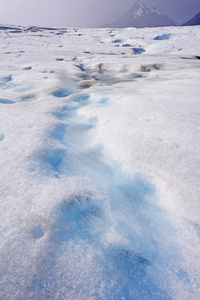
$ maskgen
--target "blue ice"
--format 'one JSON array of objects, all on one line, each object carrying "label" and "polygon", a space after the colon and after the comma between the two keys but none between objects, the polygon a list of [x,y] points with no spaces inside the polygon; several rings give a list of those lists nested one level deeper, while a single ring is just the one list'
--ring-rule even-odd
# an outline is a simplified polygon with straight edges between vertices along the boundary
[{"label": "blue ice", "polygon": [[136,54],[141,54],[145,52],[145,49],[141,48],[132,48],[132,49],[135,55]]},{"label": "blue ice", "polygon": [[155,40],[167,40],[172,38],[172,34],[162,34],[164,35],[157,36],[153,39]]}]

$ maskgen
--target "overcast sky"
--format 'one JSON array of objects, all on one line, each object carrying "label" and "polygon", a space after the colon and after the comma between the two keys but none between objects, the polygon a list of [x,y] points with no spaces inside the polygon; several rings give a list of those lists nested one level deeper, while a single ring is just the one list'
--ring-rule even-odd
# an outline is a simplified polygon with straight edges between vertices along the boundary
[{"label": "overcast sky", "polygon": [[[116,14],[122,13],[129,9],[137,0],[0,0],[0,24],[27,25],[69,27],[94,27],[100,24],[108,23],[110,17],[114,16]],[[200,12],[200,0],[142,0],[148,7],[155,6],[157,10],[170,17],[176,22],[181,23],[189,19],[197,13]]]}]

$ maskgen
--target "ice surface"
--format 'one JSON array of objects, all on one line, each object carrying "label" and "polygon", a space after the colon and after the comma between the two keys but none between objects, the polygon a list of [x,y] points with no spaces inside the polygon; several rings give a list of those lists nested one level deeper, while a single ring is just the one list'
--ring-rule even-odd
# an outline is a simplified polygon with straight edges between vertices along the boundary
[{"label": "ice surface", "polygon": [[[199,62],[200,27],[145,28],[141,29],[76,29],[2,26],[0,38],[1,51],[0,72],[0,161],[1,170],[0,191],[1,248],[0,259],[0,299],[178,299],[199,299],[200,295],[200,234],[199,173],[200,151]],[[158,42],[154,37],[167,37],[166,42]]]},{"label": "ice surface", "polygon": [[115,39],[117,40],[113,40],[112,43],[122,43],[124,41],[121,39]]},{"label": "ice surface", "polygon": [[135,55],[136,54],[141,54],[145,52],[145,49],[141,48],[132,48],[132,49]]},{"label": "ice surface", "polygon": [[161,35],[160,35],[154,38],[154,40],[167,40],[172,38],[172,34],[163,34]]}]

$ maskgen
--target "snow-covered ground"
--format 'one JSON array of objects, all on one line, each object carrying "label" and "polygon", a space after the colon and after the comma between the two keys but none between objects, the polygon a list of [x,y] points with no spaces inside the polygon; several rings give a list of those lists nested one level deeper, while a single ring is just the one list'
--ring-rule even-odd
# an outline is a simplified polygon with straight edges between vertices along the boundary
[{"label": "snow-covered ground", "polygon": [[0,190],[1,253],[0,258],[0,299],[142,299],[200,299],[200,132],[200,27],[178,27],[133,29],[54,29],[13,27],[7,28],[0,26],[0,165],[1,169]]}]

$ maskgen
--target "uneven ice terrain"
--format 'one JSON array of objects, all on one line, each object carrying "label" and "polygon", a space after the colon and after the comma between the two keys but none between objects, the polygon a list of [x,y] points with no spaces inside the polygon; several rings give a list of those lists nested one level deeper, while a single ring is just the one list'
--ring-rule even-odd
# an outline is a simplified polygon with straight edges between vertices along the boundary
[{"label": "uneven ice terrain", "polygon": [[0,30],[0,164],[1,168],[0,191],[1,248],[0,261],[0,299],[138,299],[178,299],[200,299],[200,205],[199,201],[200,159],[200,107],[199,103],[200,55],[200,26],[133,29],[84,29],[17,27],[1,25]]}]

